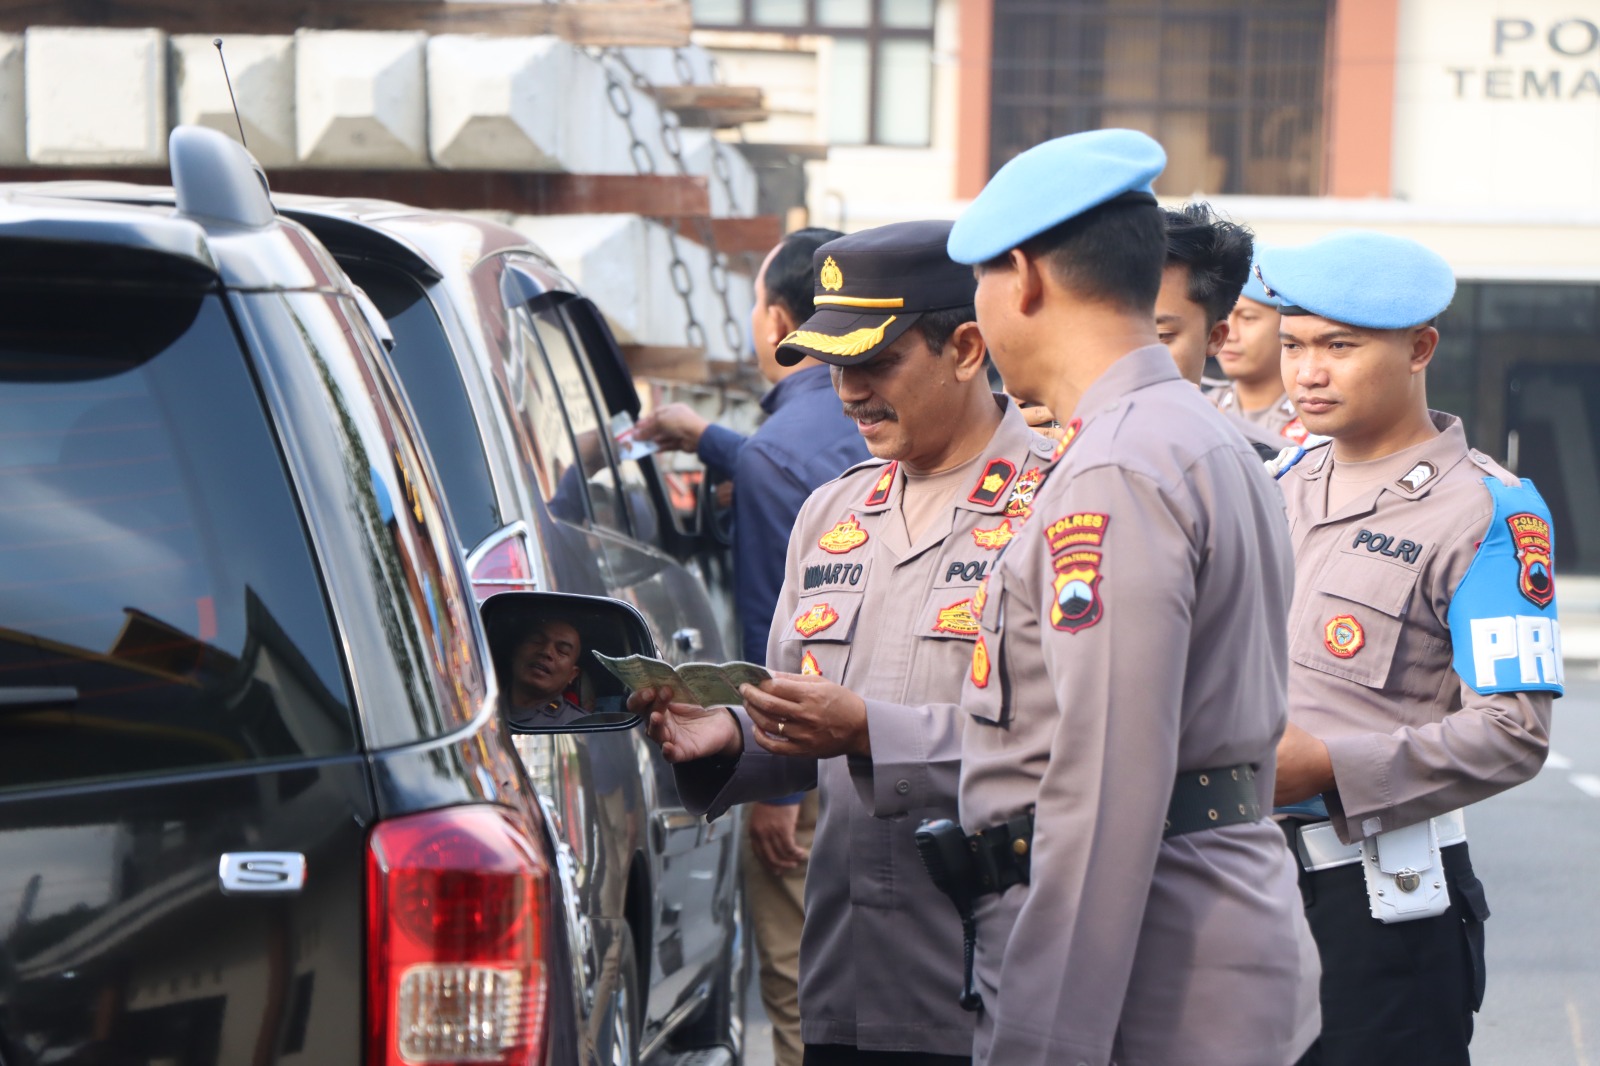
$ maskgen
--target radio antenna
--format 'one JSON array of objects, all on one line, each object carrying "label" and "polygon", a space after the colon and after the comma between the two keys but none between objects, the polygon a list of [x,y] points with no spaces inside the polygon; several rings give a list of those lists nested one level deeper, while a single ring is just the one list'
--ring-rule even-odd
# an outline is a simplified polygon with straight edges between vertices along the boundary
[{"label": "radio antenna", "polygon": [[212,42],[218,53],[233,110],[238,128],[241,145],[248,148],[242,125],[242,122],[223,53],[223,41],[222,37],[215,37]]}]

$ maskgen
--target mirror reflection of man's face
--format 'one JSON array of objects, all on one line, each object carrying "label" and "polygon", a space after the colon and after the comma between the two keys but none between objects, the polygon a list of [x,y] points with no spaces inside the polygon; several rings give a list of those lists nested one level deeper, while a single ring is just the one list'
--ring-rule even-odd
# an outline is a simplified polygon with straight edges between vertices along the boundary
[{"label": "mirror reflection of man's face", "polygon": [[581,642],[577,629],[568,623],[552,620],[535,624],[518,645],[512,659],[513,702],[520,706],[533,706],[558,698],[578,677]]}]

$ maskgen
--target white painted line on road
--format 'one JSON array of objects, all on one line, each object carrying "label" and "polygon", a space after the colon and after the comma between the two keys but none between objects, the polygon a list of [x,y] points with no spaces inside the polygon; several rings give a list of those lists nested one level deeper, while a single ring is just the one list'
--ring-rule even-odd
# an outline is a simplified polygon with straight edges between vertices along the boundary
[{"label": "white painted line on road", "polygon": [[1545,764],[1546,768],[1556,770],[1567,770],[1571,769],[1573,764],[1570,759],[1554,751],[1550,751],[1547,756]]},{"label": "white painted line on road", "polygon": [[1589,1066],[1589,1061],[1585,1053],[1583,1042],[1583,1034],[1580,1014],[1572,999],[1568,998],[1565,1003],[1576,1060],[1576,1066]]},{"label": "white painted line on road", "polygon": [[1569,776],[1570,783],[1591,797],[1600,799],[1600,776],[1577,773]]}]

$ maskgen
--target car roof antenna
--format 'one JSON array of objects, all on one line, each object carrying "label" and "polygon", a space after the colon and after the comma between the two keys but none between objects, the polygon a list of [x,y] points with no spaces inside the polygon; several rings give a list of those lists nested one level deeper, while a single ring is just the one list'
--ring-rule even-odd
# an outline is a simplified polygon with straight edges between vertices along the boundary
[{"label": "car roof antenna", "polygon": [[215,37],[212,42],[218,53],[228,91],[238,127],[240,141],[242,146],[248,148],[237,103],[223,52],[223,41],[222,37]]}]

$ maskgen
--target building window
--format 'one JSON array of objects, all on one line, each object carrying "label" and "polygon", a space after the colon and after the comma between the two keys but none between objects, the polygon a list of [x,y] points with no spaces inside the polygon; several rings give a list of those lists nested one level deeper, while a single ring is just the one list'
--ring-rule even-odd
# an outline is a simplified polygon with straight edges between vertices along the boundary
[{"label": "building window", "polygon": [[1324,61],[1328,0],[1256,0],[1250,3],[1192,0],[995,0],[990,166],[994,170],[1028,147],[1056,136],[1104,127],[1134,127],[1157,138],[1170,157],[1156,190],[1167,195],[1211,194],[1316,195],[1322,187]]},{"label": "building window", "polygon": [[934,0],[692,0],[695,25],[707,28],[811,34],[831,37],[831,56],[820,93],[826,99],[827,141],[836,145],[884,145],[900,147],[927,147],[932,139]]}]

